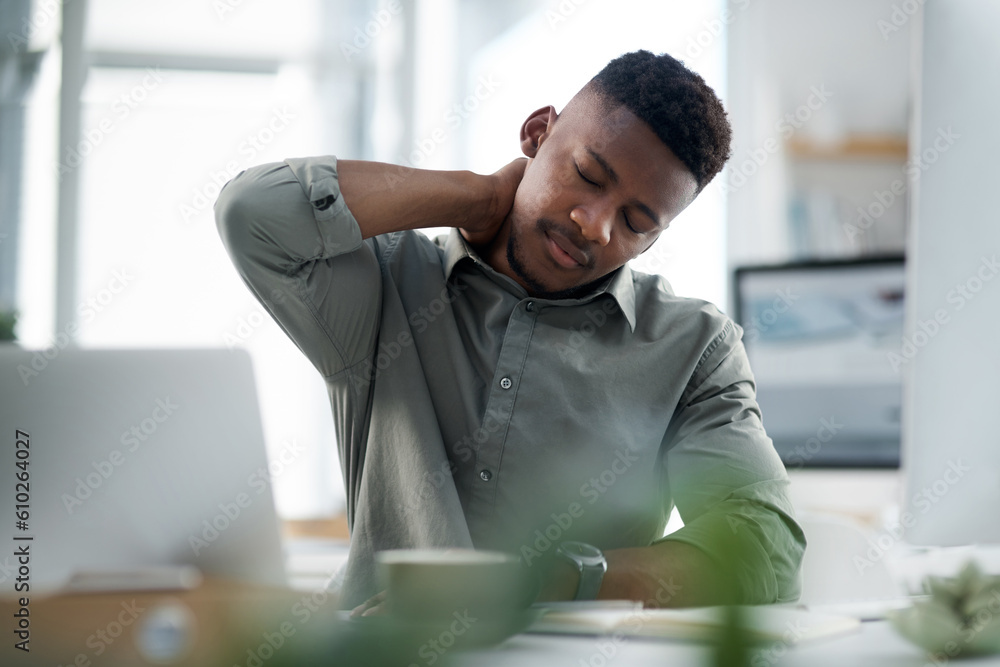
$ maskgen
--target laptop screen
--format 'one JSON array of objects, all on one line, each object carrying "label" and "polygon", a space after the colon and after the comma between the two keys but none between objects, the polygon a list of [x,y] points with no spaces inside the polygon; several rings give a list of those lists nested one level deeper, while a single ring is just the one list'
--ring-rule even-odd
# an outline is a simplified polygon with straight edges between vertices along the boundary
[{"label": "laptop screen", "polygon": [[[2,529],[7,543],[31,544],[31,592],[61,587],[74,573],[120,571],[153,566],[193,565],[207,576],[284,585],[281,547],[250,357],[245,352],[226,350],[87,350],[54,348],[43,352],[8,346],[0,349],[0,433],[10,440],[2,470],[14,471],[16,455],[25,462],[21,481],[11,471],[0,476],[0,506],[4,515],[13,518],[18,510],[24,512],[24,522],[6,521]],[[0,556],[0,578],[9,578],[11,570]],[[16,436],[26,454],[15,454]]]}]

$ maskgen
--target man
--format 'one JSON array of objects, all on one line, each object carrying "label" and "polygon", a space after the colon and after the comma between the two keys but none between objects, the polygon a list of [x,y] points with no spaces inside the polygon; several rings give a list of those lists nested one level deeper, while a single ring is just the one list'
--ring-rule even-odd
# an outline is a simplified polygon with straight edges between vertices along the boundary
[{"label": "man", "polygon": [[[720,101],[702,79],[668,56],[641,51],[616,58],[557,114],[551,105],[531,113],[520,130],[522,157],[489,176],[410,169],[327,157],[295,160],[249,169],[226,186],[215,207],[220,233],[244,281],[325,378],[331,396],[346,487],[352,540],[341,605],[355,606],[377,593],[372,558],[378,550],[406,547],[471,547],[516,552],[530,568],[546,562],[543,595],[549,598],[630,598],[655,604],[688,605],[736,601],[762,603],[796,599],[804,540],[786,496],[787,475],[762,427],[739,327],[708,303],[676,297],[663,279],[632,272],[625,263],[645,250],[721,169],[729,155],[730,129]],[[665,523],[674,503],[687,525],[663,540]],[[415,228],[454,227],[449,237],[431,241]]]}]

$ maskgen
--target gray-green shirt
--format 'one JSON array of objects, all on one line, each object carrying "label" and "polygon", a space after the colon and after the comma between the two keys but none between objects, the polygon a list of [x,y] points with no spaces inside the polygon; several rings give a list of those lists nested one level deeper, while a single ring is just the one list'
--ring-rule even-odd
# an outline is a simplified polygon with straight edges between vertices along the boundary
[{"label": "gray-green shirt", "polygon": [[245,171],[224,187],[215,208],[220,234],[243,280],[325,379],[332,404],[347,495],[352,540],[341,604],[351,607],[378,591],[373,555],[382,549],[409,547],[474,547],[517,552],[528,564],[563,540],[576,539],[607,549],[650,545],[660,539],[675,504],[686,526],[666,538],[689,543],[720,559],[731,556],[720,531],[739,539],[739,586],[744,600],[759,603],[796,599],[799,587],[798,569],[805,543],[786,494],[788,477],[763,428],[739,327],[709,303],[675,296],[664,279],[621,268],[583,298],[553,300],[531,297],[511,279],[494,271],[469,248],[457,231],[433,241],[418,232],[399,232],[362,240],[358,224],[340,196],[335,157],[318,157],[260,166]]}]

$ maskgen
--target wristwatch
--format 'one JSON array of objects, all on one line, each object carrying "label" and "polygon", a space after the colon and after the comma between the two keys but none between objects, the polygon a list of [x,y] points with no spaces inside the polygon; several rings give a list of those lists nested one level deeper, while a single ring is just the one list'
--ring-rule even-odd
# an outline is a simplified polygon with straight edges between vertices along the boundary
[{"label": "wristwatch", "polygon": [[592,600],[596,598],[601,586],[604,574],[607,568],[607,562],[601,550],[589,544],[573,541],[561,542],[555,554],[568,561],[575,566],[579,573],[579,583],[575,598],[577,600]]}]

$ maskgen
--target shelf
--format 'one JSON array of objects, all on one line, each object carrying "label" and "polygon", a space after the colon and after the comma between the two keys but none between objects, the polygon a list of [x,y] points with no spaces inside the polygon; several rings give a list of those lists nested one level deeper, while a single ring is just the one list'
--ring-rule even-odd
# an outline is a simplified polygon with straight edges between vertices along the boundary
[{"label": "shelf", "polygon": [[905,136],[884,135],[877,136],[854,136],[834,144],[825,144],[806,139],[793,137],[786,142],[786,149],[789,156],[794,159],[824,161],[867,161],[872,160],[905,162],[908,157],[908,143]]}]

